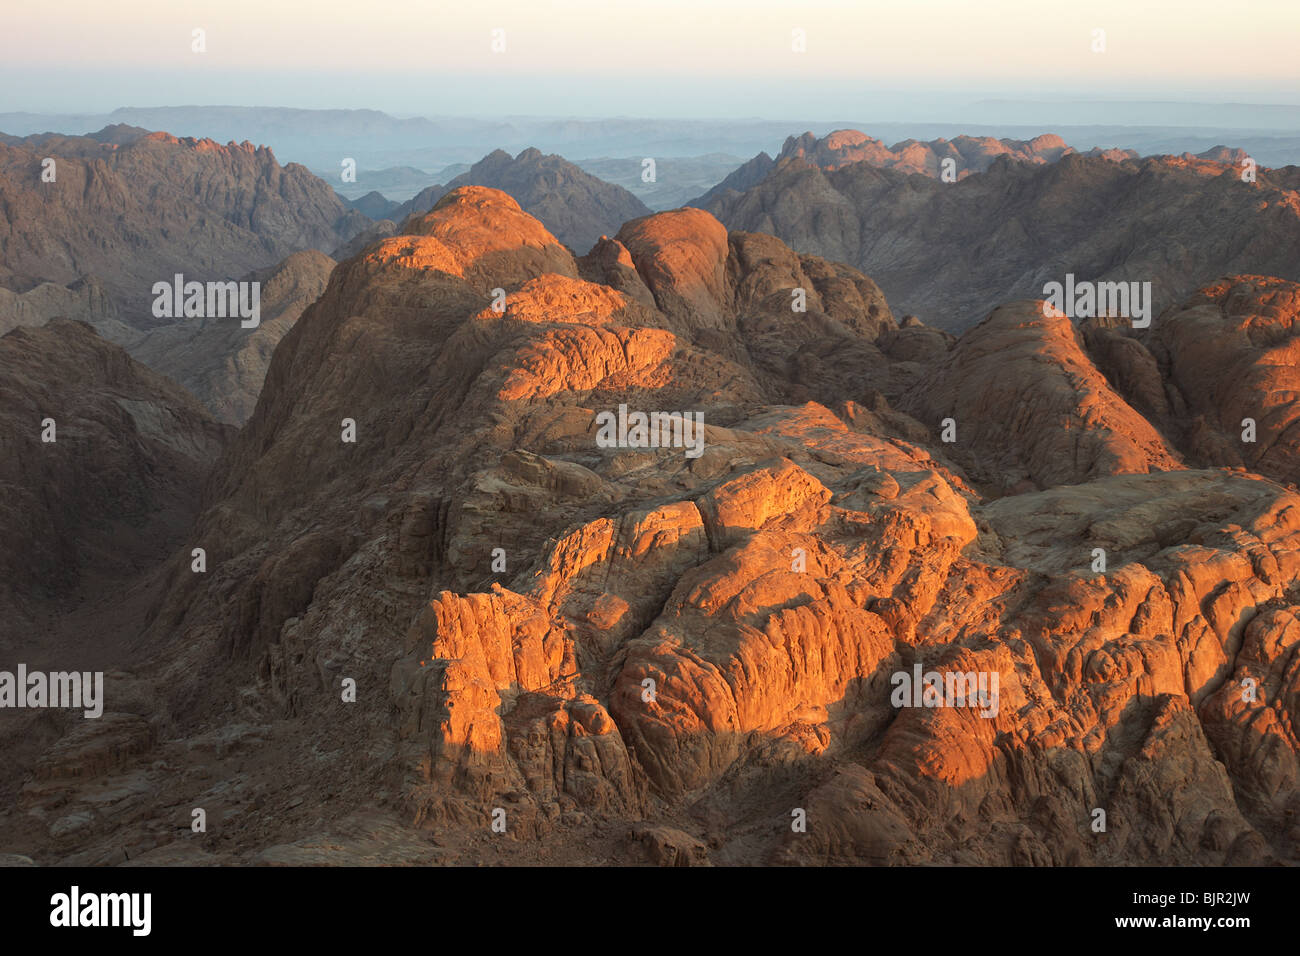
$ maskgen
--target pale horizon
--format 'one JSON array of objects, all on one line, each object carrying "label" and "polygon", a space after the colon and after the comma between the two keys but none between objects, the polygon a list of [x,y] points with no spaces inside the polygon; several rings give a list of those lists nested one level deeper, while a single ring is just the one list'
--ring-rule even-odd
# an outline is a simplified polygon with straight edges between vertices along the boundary
[{"label": "pale horizon", "polygon": [[[1208,0],[1143,5],[1104,0],[1085,9],[1051,9],[1031,0],[931,0],[910,4],[816,2],[795,8],[787,3],[668,0],[645,8],[577,0],[540,5],[512,1],[462,6],[401,1],[373,8],[344,2],[205,0],[180,8],[163,0],[133,0],[107,7],[85,0],[69,0],[56,19],[36,7],[9,11],[0,41],[0,112],[103,112],[121,106],[220,105],[379,109],[394,115],[730,117],[872,118],[860,105],[902,96],[935,102],[915,119],[957,119],[962,104],[985,98],[1292,104],[1300,99],[1300,64],[1292,49],[1300,28],[1300,6],[1283,0],[1257,0],[1228,8]],[[804,30],[807,52],[793,51],[793,30]],[[504,51],[491,51],[496,29],[504,30]],[[193,30],[203,29],[203,53],[194,52]],[[1104,30],[1104,52],[1093,52],[1096,30]]]}]

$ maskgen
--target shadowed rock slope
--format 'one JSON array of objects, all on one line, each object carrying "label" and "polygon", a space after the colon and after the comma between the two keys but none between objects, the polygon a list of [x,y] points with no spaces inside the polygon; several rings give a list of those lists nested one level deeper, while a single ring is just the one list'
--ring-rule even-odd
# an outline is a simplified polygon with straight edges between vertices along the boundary
[{"label": "shadowed rock slope", "polygon": [[41,328],[15,330],[0,338],[0,418],[6,451],[0,459],[0,523],[7,539],[0,555],[5,606],[24,603],[33,596],[59,600],[86,599],[109,580],[126,580],[177,545],[176,536],[194,517],[201,483],[232,432],[214,421],[186,391],[136,362],[81,322],[56,320]]},{"label": "shadowed rock slope", "polygon": [[189,389],[221,421],[240,426],[253,413],[274,349],[305,308],[321,295],[336,262],[322,253],[311,250],[293,254],[277,266],[249,274],[244,280],[260,283],[260,320],[256,328],[243,328],[239,318],[209,318],[187,319],[152,330],[135,340],[130,349],[135,358]]},{"label": "shadowed rock slope", "polygon": [[186,391],[136,362],[81,322],[56,320],[40,328],[20,328],[0,337],[0,660],[0,669],[13,674],[21,663],[33,671],[105,671],[104,715],[86,720],[81,709],[14,709],[12,700],[0,714],[0,751],[5,755],[0,784],[0,842],[52,842],[60,855],[76,844],[85,804],[69,814],[20,811],[21,788],[48,773],[93,780],[124,759],[146,750],[153,733],[148,718],[159,719],[151,686],[127,673],[148,604],[157,597],[155,569],[181,546],[198,508],[202,483],[234,430],[217,423]]},{"label": "shadowed rock slope", "polygon": [[[100,733],[123,744],[95,766],[115,811],[16,841],[14,819],[65,820],[105,791],[62,771],[85,739],[53,744],[7,816],[7,848],[47,862],[314,862],[1005,863],[1009,864],[1297,862],[1297,740],[1300,496],[1270,479],[1185,462],[1094,367],[1074,330],[1014,304],[958,343],[913,321],[899,326],[873,281],[849,267],[794,253],[772,237],[726,231],[702,210],[679,210],[633,221],[579,259],[504,192],[468,186],[340,267],[275,350],[256,412],[214,470],[189,542],[174,556],[146,638],[161,709],[144,730],[128,721]],[[703,414],[703,447],[604,447],[596,415],[618,409]],[[998,680],[994,697],[947,706],[897,706],[895,676],[917,668]],[[968,405],[998,348],[1034,380]],[[989,494],[988,455],[1009,434],[1021,451],[997,462],[1029,483],[1015,496]],[[922,421],[951,409],[958,406],[956,443],[946,443]],[[208,808],[209,833],[176,838],[193,805]],[[192,572],[189,546],[207,549],[208,572]],[[1065,450],[1049,436],[1077,427],[1081,441]],[[808,312],[792,310],[792,290],[803,288]]]}]

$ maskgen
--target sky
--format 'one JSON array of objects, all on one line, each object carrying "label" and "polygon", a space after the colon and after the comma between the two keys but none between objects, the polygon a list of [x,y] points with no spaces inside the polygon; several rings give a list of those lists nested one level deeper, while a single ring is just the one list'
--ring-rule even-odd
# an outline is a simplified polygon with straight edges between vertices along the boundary
[{"label": "sky", "polygon": [[[1027,98],[1074,97],[1300,103],[1300,0],[885,0],[644,0],[530,0],[523,2],[412,0],[63,0],[55,6],[0,0],[0,111],[95,112],[122,106],[221,105],[375,108],[397,114],[719,116],[839,115],[865,95],[911,94],[937,106],[965,101],[975,92]],[[204,52],[195,52],[195,30],[202,30]],[[795,30],[803,31],[805,52],[797,52]]]}]

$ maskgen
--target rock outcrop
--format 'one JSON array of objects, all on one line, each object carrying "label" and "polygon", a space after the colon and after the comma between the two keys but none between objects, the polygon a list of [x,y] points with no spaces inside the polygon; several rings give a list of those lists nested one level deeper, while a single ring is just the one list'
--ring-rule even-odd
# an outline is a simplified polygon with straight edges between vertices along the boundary
[{"label": "rock outcrop", "polygon": [[1156,428],[1124,402],[1087,357],[1080,337],[1070,320],[1038,300],[1004,305],[959,340],[947,358],[915,384],[900,406],[931,427],[973,477],[992,488],[1007,492],[1027,481],[1038,487],[1075,484],[1110,475],[1176,470],[1184,466]]},{"label": "rock outcrop", "polygon": [[1295,400],[1300,391],[1300,284],[1264,276],[1234,276],[1205,287],[1179,307],[1164,314],[1144,338],[1159,367],[1168,370],[1169,416],[1179,421],[1188,452],[1214,464],[1243,468],[1295,485],[1300,483],[1300,408]]}]

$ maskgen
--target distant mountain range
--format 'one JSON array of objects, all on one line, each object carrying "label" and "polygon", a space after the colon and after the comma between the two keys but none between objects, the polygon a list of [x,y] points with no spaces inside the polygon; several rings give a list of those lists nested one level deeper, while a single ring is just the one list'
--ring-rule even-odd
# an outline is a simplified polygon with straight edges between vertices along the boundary
[{"label": "distant mountain range", "polygon": [[407,200],[426,187],[447,181],[470,168],[464,164],[453,164],[434,173],[409,166],[392,167],[384,169],[355,169],[355,179],[344,180],[342,174],[342,163],[337,168],[312,170],[347,200],[356,201],[372,193],[381,194],[391,200],[399,202]]},{"label": "distant mountain range", "polygon": [[650,208],[657,211],[680,207],[722,180],[742,164],[743,159],[724,153],[690,157],[667,157],[655,160],[652,168],[647,167],[646,160],[654,157],[575,159],[574,163],[590,174],[625,188]]},{"label": "distant mountain range", "polygon": [[[338,170],[344,157],[356,159],[359,171],[411,167],[437,174],[451,164],[474,162],[498,147],[514,153],[530,146],[572,157],[609,157],[629,160],[702,157],[720,153],[740,157],[775,151],[793,130],[808,129],[820,137],[839,129],[870,129],[874,135],[891,142],[972,136],[1030,140],[1049,129],[1083,150],[1095,147],[1131,149],[1145,155],[1202,151],[1227,140],[1269,167],[1300,163],[1300,108],[1289,106],[1187,103],[1045,103],[951,102],[952,114],[942,122],[865,121],[871,117],[844,116],[828,121],[741,119],[685,120],[657,118],[420,117],[400,118],[375,110],[315,110],[256,107],[185,106],[119,109],[105,114],[81,115],[0,113],[0,130],[19,135],[51,131],[82,135],[115,123],[168,131],[176,135],[270,145],[279,157],[325,173]],[[333,185],[338,176],[324,176]]]},{"label": "distant mountain range", "polygon": [[[1251,271],[1300,280],[1300,195],[1300,168],[1255,169],[1253,182],[1243,181],[1243,151],[1219,146],[1198,156],[1137,157],[1121,150],[1077,153],[1055,135],[1024,142],[971,139],[899,144],[892,148],[852,130],[819,140],[809,134],[788,140],[777,160],[761,154],[693,203],[713,213],[731,229],[771,233],[798,250],[853,264],[878,280],[896,309],[917,314],[928,323],[953,331],[968,328],[1008,299],[1042,295],[1044,285],[1071,273],[1091,281],[1151,281],[1157,312],[1224,274]],[[959,181],[945,183],[936,177],[943,159],[953,157]]]},{"label": "distant mountain range", "polygon": [[[428,212],[447,194],[466,185],[501,189],[579,256],[652,210],[631,191],[541,149],[497,150],[399,204],[375,190],[345,201],[324,181],[294,163],[281,168],[270,149],[177,137],[114,125],[82,138],[50,134],[3,138],[0,220],[12,223],[0,242],[0,331],[61,316],[81,318],[196,392],[222,421],[240,422],[252,413],[273,347],[323,287],[333,265],[400,231],[406,218]],[[1241,150],[1220,146],[1196,156],[1139,158],[1131,151],[1094,149],[1081,154],[1055,134],[1022,140],[967,136],[890,144],[854,129],[789,137],[775,159],[761,152],[692,201],[736,231],[777,235],[799,252],[850,263],[876,278],[900,314],[914,313],[936,328],[961,332],[1013,297],[1041,295],[1044,284],[1072,273],[1082,279],[1151,282],[1157,311],[1224,274],[1254,271],[1298,279],[1296,169],[1258,169],[1254,184],[1240,181]],[[275,276],[265,327],[250,337],[217,322],[159,321],[149,313],[152,285],[179,272],[201,280]],[[737,161],[724,155],[703,164],[654,163],[655,184],[642,181],[643,163],[613,159],[588,162],[665,196]],[[58,177],[41,183],[41,160],[54,157]]]},{"label": "distant mountain range", "polygon": [[[994,160],[1003,156],[1019,162],[1042,164],[1058,161],[1061,157],[1076,152],[1059,135],[1045,134],[1028,141],[987,137],[958,136],[951,141],[940,139],[929,142],[906,140],[892,147],[857,130],[838,130],[820,139],[810,132],[788,138],[775,160],[764,152],[746,162],[693,203],[704,206],[718,196],[747,189],[761,181],[783,160],[800,159],[827,172],[858,162],[941,178],[961,179],[973,173],[986,171]],[[1113,158],[1138,158],[1135,151],[1093,149],[1089,155],[1107,155]]]}]

